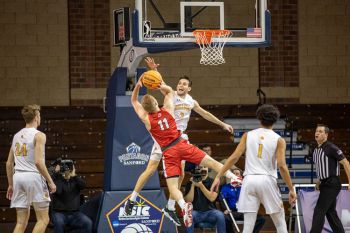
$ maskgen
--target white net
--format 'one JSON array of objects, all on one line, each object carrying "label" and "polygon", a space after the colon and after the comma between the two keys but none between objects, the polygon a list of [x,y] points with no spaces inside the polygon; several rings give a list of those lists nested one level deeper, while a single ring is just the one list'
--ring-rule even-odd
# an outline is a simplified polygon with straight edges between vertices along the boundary
[{"label": "white net", "polygon": [[[232,32],[228,30],[195,30],[193,33],[196,38],[196,42],[199,46],[201,51],[201,55],[200,64],[207,65],[219,65],[225,63],[225,60],[223,56],[223,49],[228,39],[232,36]],[[215,38],[215,40],[212,39]]]}]

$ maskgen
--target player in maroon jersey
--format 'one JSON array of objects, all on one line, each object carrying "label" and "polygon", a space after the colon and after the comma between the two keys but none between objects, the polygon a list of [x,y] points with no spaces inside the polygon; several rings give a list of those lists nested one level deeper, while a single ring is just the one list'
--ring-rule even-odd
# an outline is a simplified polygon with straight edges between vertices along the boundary
[{"label": "player in maroon jersey", "polygon": [[[145,125],[146,129],[150,132],[154,139],[161,147],[163,154],[163,160],[164,172],[169,190],[170,194],[177,202],[182,210],[185,226],[188,227],[192,225],[192,203],[186,203],[181,192],[178,187],[178,180],[182,171],[181,166],[181,161],[184,160],[207,167],[211,168],[218,172],[223,165],[212,158],[204,152],[181,137],[181,132],[177,130],[174,115],[173,93],[172,88],[163,83],[160,86],[160,90],[164,96],[163,108],[159,108],[157,100],[152,96],[147,94],[142,97],[141,104],[138,100],[138,94],[142,84],[142,76],[134,88],[131,98],[131,102],[137,115]],[[232,173],[233,178],[237,178]]]}]

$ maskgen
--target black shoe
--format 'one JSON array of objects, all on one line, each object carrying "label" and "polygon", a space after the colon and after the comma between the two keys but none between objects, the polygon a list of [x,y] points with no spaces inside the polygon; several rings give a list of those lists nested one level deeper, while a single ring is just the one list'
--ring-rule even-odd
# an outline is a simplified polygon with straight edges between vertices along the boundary
[{"label": "black shoe", "polygon": [[176,226],[181,226],[181,223],[179,219],[175,210],[170,210],[166,207],[162,209],[162,211],[166,217],[170,219]]},{"label": "black shoe", "polygon": [[135,201],[131,201],[129,198],[125,203],[124,208],[124,213],[127,215],[131,215],[133,207],[134,207],[135,203]]}]

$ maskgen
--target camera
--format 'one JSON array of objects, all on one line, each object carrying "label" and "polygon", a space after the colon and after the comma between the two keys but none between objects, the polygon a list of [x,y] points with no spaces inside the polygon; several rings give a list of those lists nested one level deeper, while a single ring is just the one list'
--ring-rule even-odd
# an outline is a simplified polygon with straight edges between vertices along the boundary
[{"label": "camera", "polygon": [[73,171],[74,163],[74,161],[69,159],[67,159],[57,158],[56,160],[50,163],[49,172],[51,174],[53,174],[55,172],[55,168],[58,164],[60,167],[60,171],[59,171],[63,176],[65,172],[69,171]]},{"label": "camera", "polygon": [[191,170],[191,175],[193,179],[194,180],[192,181],[197,183],[202,181],[203,179],[203,177],[205,177],[207,173],[207,171],[202,169],[201,167],[197,166],[195,168]]}]

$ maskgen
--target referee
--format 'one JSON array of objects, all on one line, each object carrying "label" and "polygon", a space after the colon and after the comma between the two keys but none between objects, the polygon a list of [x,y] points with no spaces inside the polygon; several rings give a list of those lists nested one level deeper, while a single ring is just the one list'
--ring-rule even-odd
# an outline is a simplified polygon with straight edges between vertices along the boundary
[{"label": "referee", "polygon": [[341,182],[339,177],[340,173],[340,167],[339,162],[343,165],[349,181],[350,181],[350,166],[342,151],[335,145],[327,140],[329,131],[329,129],[326,125],[320,124],[316,127],[315,138],[318,144],[313,153],[313,160],[316,166],[316,171],[318,179],[316,185],[316,189],[320,191],[320,194],[316,205],[314,211],[312,223],[312,227],[310,233],[318,233],[322,232],[326,216],[329,223],[333,231],[337,233],[344,233],[344,229],[336,211],[336,199],[341,189]]}]

